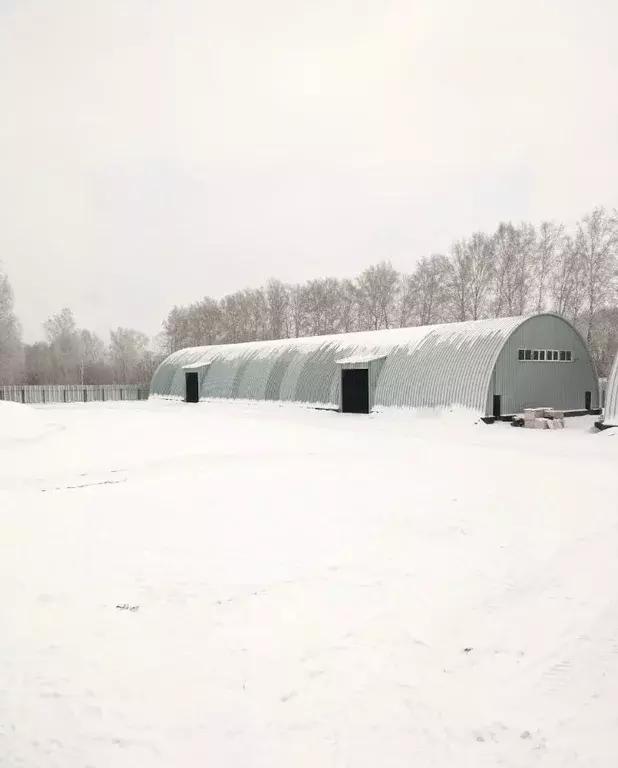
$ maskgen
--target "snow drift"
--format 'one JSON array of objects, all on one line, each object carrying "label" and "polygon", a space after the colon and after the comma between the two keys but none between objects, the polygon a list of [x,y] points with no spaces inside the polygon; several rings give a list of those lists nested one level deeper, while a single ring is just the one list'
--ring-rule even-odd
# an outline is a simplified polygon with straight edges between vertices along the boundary
[{"label": "snow drift", "polygon": [[43,436],[49,431],[50,427],[42,412],[35,410],[28,406],[12,402],[0,401],[0,441],[15,441],[36,439]]}]

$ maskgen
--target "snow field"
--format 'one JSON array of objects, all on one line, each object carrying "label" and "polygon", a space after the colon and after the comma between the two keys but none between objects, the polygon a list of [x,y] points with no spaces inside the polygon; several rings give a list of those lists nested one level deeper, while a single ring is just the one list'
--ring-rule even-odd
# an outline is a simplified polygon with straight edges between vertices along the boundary
[{"label": "snow field", "polygon": [[618,764],[618,521],[615,490],[618,441],[589,433],[593,419],[569,420],[564,431],[552,433],[477,424],[465,413],[426,417],[390,413],[363,417],[268,405],[206,404],[194,406],[158,401],[47,407],[30,411],[26,418],[46,425],[27,442],[14,433],[0,447],[0,765],[35,767],[221,766],[446,767],[609,766]]}]

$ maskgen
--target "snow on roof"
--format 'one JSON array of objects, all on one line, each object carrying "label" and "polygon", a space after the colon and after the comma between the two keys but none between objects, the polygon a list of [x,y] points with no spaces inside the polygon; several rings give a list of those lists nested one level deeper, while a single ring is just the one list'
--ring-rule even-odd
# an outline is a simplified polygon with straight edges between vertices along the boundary
[{"label": "snow on roof", "polygon": [[371,355],[367,356],[354,356],[337,360],[335,361],[337,365],[360,364],[366,364],[380,360],[385,359],[385,355]]}]

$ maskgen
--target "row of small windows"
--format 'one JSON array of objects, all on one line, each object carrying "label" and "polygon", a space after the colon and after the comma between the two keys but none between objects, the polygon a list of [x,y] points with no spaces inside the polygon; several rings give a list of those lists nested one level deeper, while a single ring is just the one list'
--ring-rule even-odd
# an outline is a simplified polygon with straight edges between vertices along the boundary
[{"label": "row of small windows", "polygon": [[571,350],[544,350],[518,349],[518,361],[541,361],[546,362],[551,361],[568,362],[572,362],[572,354]]}]

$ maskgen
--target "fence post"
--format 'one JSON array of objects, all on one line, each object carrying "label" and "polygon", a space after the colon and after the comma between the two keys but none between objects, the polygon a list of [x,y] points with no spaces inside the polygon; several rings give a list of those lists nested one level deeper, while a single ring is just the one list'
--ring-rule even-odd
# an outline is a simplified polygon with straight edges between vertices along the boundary
[{"label": "fence post", "polygon": [[26,389],[22,388],[21,393],[21,398],[22,404],[25,404],[26,401],[25,396],[25,390]]},{"label": "fence post", "polygon": [[46,402],[46,395],[44,387],[41,391],[42,395],[42,403],[45,404]]},{"label": "fence post", "polygon": [[87,401],[87,391],[85,388],[83,391],[83,400],[85,404]]}]

